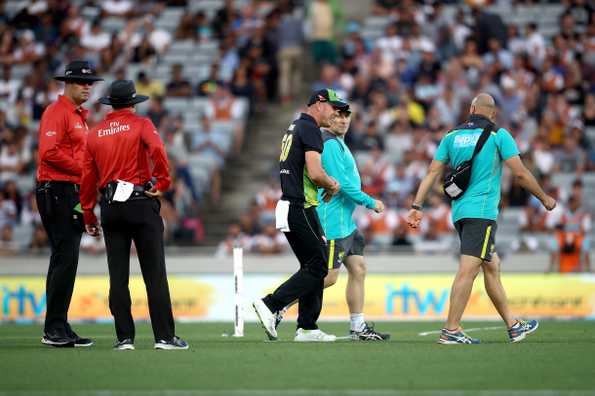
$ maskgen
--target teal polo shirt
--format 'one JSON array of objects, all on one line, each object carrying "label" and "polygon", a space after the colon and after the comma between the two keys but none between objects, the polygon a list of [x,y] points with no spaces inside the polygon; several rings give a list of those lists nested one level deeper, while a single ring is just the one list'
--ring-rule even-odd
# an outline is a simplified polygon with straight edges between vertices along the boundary
[{"label": "teal polo shirt", "polygon": [[[492,220],[497,220],[501,191],[502,163],[510,158],[520,154],[514,139],[506,129],[500,128],[491,133],[483,148],[473,161],[471,178],[468,188],[462,197],[452,201],[452,223],[464,218],[476,218]],[[435,154],[434,159],[449,165],[454,169],[463,162],[471,158],[476,144],[488,120],[484,116],[471,115],[469,120],[448,133],[443,138]]]}]

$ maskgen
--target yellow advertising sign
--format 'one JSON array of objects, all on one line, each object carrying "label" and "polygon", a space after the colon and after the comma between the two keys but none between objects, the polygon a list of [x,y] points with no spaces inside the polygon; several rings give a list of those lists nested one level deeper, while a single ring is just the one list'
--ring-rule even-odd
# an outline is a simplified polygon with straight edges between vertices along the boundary
[{"label": "yellow advertising sign", "polygon": [[[373,320],[429,320],[444,319],[448,311],[451,285],[455,274],[424,275],[404,274],[369,274],[366,280],[365,311],[366,318]],[[510,307],[514,315],[532,317],[562,317],[595,318],[595,276],[591,274],[582,275],[566,274],[504,274],[502,280],[507,293]],[[177,319],[224,321],[232,321],[235,313],[233,277],[229,274],[212,274],[196,276],[169,276],[169,285],[174,314]],[[0,320],[41,320],[45,314],[45,280],[43,276],[6,276],[0,278]],[[111,319],[108,302],[109,280],[107,276],[78,276],[68,316],[70,320],[100,320]],[[243,309],[246,320],[257,320],[249,304],[253,299],[261,297],[272,291],[287,279],[288,275],[270,274],[246,274],[244,280],[244,304]],[[347,274],[342,273],[336,285],[325,290],[321,320],[346,320],[349,314],[345,298]],[[465,314],[465,319],[497,319],[498,315],[484,289],[483,279],[480,275],[476,280]],[[130,281],[133,317],[140,320],[149,318],[145,286],[141,276],[131,276]],[[295,307],[288,313],[295,315]]]},{"label": "yellow advertising sign", "polygon": [[[365,311],[366,317],[374,320],[427,319],[444,319],[448,313],[450,289],[454,276],[446,274],[436,275],[383,275],[371,274],[366,278]],[[514,315],[533,317],[595,317],[595,275],[531,274],[511,274],[503,276],[502,281],[506,290],[510,307]],[[345,300],[345,290],[347,274],[341,274],[338,283],[325,290],[321,318],[346,318],[349,314]],[[465,318],[488,319],[496,319],[498,315],[485,290],[482,276],[477,276],[465,314]]]},{"label": "yellow advertising sign", "polygon": [[[45,288],[45,279],[41,277],[8,277],[0,277],[0,297],[2,304],[0,311],[0,320],[41,319],[45,314],[46,303]],[[108,299],[109,293],[109,279],[105,276],[81,276],[77,278],[68,316],[72,320],[99,320],[111,318]],[[198,318],[205,315],[213,299],[213,290],[209,284],[203,283],[194,278],[171,276],[169,280],[173,310],[176,317],[191,317]],[[131,276],[129,286],[132,302],[132,314],[135,319],[149,319],[145,285],[141,276]]]}]

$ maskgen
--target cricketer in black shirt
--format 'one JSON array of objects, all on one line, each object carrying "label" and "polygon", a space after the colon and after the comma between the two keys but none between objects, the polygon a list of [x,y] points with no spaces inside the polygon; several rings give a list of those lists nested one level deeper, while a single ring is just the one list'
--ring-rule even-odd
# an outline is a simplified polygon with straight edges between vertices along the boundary
[{"label": "cricketer in black shirt", "polygon": [[330,178],[322,168],[321,159],[323,144],[320,127],[328,127],[331,116],[339,109],[347,107],[347,103],[340,99],[332,89],[324,89],[313,93],[308,104],[308,110],[290,125],[282,139],[280,159],[280,175],[282,191],[282,199],[277,203],[276,214],[277,228],[283,231],[300,264],[300,270],[265,298],[254,301],[253,306],[270,340],[277,339],[275,314],[297,299],[299,300],[297,331],[295,341],[334,341],[335,337],[324,333],[316,325],[322,307],[323,281],[328,272],[327,261],[328,254],[326,240],[316,212],[318,187],[324,188],[327,199],[339,192],[340,186],[334,179]]}]

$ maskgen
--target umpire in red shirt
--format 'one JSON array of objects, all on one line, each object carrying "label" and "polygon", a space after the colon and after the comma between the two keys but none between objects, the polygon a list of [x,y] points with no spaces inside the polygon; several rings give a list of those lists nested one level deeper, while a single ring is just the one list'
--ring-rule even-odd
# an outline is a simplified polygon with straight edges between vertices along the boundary
[{"label": "umpire in red shirt", "polygon": [[95,82],[102,80],[87,61],[74,61],[66,66],[65,75],[53,77],[65,83],[64,94],[46,108],[41,119],[38,138],[39,143],[36,197],[42,221],[49,238],[51,249],[51,254],[46,283],[46,313],[42,343],[54,346],[90,346],[93,342],[89,339],[79,337],[71,328],[67,320],[67,314],[73,291],[78,262],[80,241],[84,229],[79,202],[79,188],[82,172],[82,162],[88,129],[86,122],[88,111],[81,106],[89,99],[91,88]]},{"label": "umpire in red shirt", "polygon": [[188,344],[176,336],[165,264],[163,235],[164,227],[160,212],[159,196],[169,188],[171,182],[166,151],[158,132],[150,119],[136,115],[134,105],[146,101],[149,97],[136,94],[134,83],[129,80],[117,80],[110,85],[109,96],[100,99],[100,103],[112,106],[113,111],[89,132],[83,163],[83,174],[81,186],[81,200],[87,232],[91,235],[98,236],[101,230],[93,212],[96,202],[98,188],[101,193],[101,225],[105,239],[110,280],[109,304],[115,323],[117,339],[114,349],[134,349],[135,328],[131,312],[131,299],[128,285],[131,242],[135,243],[142,273],[147,292],[149,309],[155,340],[155,349],[188,349]]}]

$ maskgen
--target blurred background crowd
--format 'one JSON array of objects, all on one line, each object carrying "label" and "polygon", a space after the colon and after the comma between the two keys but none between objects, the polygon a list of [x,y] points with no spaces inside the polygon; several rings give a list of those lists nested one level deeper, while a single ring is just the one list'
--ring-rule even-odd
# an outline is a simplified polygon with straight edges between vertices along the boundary
[{"label": "blurred background crowd", "polygon": [[[153,98],[137,110],[153,119],[167,145],[175,186],[167,193],[162,206],[168,244],[200,245],[209,231],[203,225],[201,211],[205,201],[215,205],[222,200],[222,173],[229,159],[239,155],[250,136],[249,121],[255,117],[272,117],[270,105],[292,110],[303,104],[304,91],[328,86],[350,101],[354,116],[346,140],[357,159],[365,192],[386,202],[387,210],[382,216],[358,209],[355,219],[367,237],[370,250],[400,249],[429,252],[451,252],[456,245],[449,207],[438,187],[428,201],[423,225],[414,232],[403,221],[414,193],[443,135],[466,118],[471,97],[481,90],[494,96],[500,109],[498,124],[513,133],[525,162],[549,193],[560,198],[559,208],[549,214],[505,174],[497,245],[501,251],[551,251],[555,260],[566,253],[577,255],[583,263],[589,247],[595,188],[595,26],[593,5],[587,0],[567,0],[563,2],[516,1],[374,1],[368,16],[356,20],[344,18],[340,0],[280,1],[253,0],[87,1],[0,1],[0,254],[44,251],[48,244],[33,197],[38,122],[45,107],[61,93],[61,84],[53,79],[71,59],[89,59],[108,83],[116,78],[135,79],[138,92]],[[276,163],[272,164],[271,179],[252,200],[216,251],[226,256],[236,244],[259,254],[277,254],[288,250],[285,238],[274,229],[273,210],[279,191]],[[91,127],[109,110],[97,103],[108,84],[98,84],[89,102]],[[84,238],[82,249],[90,253],[103,251],[102,239]],[[305,84],[307,66],[317,79]]]},{"label": "blurred background crowd", "polygon": [[[320,65],[319,78],[311,88],[331,87],[349,100],[354,111],[346,140],[357,159],[364,191],[386,202],[387,210],[379,215],[361,208],[356,213],[357,223],[364,232],[371,250],[400,249],[439,253],[454,251],[457,243],[450,217],[450,208],[438,186],[427,202],[426,216],[420,229],[414,230],[406,226],[405,218],[418,185],[443,135],[466,118],[472,97],[478,92],[487,92],[494,96],[499,107],[498,124],[512,133],[521,151],[523,160],[549,193],[561,201],[555,212],[547,213],[536,199],[520,188],[505,170],[497,246],[502,253],[514,251],[550,251],[554,266],[568,254],[583,267],[587,265],[594,200],[589,198],[595,190],[595,26],[593,7],[587,1],[568,1],[563,3],[515,2],[453,4],[406,1],[376,1],[373,16],[361,21],[328,22],[343,27],[343,36],[339,41],[325,36],[322,53],[316,40],[311,41],[312,56]],[[231,227],[227,247],[237,242],[261,253],[280,252],[288,247],[267,228],[272,218],[272,203],[279,193],[278,185],[273,182],[256,197],[239,223]],[[309,26],[324,26],[324,13],[312,13]],[[315,1],[312,6],[321,7],[329,2]]]},{"label": "blurred background crowd", "polygon": [[[96,102],[115,78],[135,79],[138,94],[150,95],[152,100],[136,109],[152,119],[167,146],[174,183],[164,200],[162,212],[166,225],[166,239],[169,243],[193,245],[203,241],[205,231],[200,218],[200,206],[205,200],[217,203],[221,198],[221,172],[227,158],[238,154],[242,148],[247,120],[251,114],[264,111],[266,103],[277,97],[279,32],[281,17],[294,16],[294,5],[288,1],[151,1],[137,2],[125,0],[97,1],[0,1],[0,236],[0,254],[43,251],[48,245],[35,203],[33,192],[36,166],[37,130],[43,110],[63,92],[61,83],[52,79],[70,60],[83,59],[92,62],[108,83],[96,84],[92,98],[84,105],[90,109],[89,128],[101,120],[110,108]],[[83,236],[82,249],[90,253],[103,251],[103,240]],[[301,33],[295,40],[302,45]]]}]

